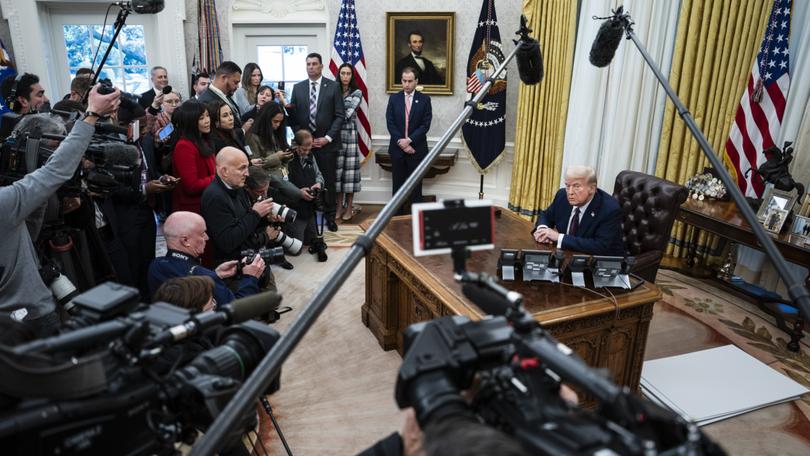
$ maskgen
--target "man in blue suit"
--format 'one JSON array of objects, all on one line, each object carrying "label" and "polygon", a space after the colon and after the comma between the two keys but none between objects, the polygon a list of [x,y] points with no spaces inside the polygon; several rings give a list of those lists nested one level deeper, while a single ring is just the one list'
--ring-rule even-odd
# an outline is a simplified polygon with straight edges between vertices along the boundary
[{"label": "man in blue suit", "polygon": [[[431,99],[427,95],[414,91],[418,82],[417,71],[411,67],[407,67],[402,70],[401,79],[403,90],[389,97],[386,114],[387,127],[390,135],[389,152],[392,164],[392,195],[396,193],[428,153],[427,135],[432,119]],[[417,203],[422,201],[422,189],[420,181],[411,194],[410,203]]]},{"label": "man in blue suit", "polygon": [[609,194],[598,188],[595,171],[591,167],[583,166],[571,166],[566,170],[564,182],[566,187],[559,190],[549,208],[540,214],[533,232],[534,239],[541,243],[554,243],[560,249],[596,255],[624,256],[626,254],[621,231],[621,209],[618,202]]}]

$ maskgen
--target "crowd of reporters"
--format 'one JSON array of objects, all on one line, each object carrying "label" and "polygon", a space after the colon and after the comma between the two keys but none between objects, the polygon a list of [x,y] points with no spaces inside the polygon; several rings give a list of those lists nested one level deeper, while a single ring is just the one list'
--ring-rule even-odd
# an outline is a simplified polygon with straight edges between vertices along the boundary
[{"label": "crowd of reporters", "polygon": [[[238,64],[224,61],[213,75],[195,75],[189,100],[171,87],[165,67],[151,68],[151,89],[139,95],[122,93],[107,81],[94,85],[94,71],[80,68],[71,82],[70,92],[52,107],[38,76],[26,73],[3,80],[0,93],[11,111],[0,122],[0,140],[4,141],[3,172],[8,165],[10,148],[22,149],[26,142],[35,141],[50,157],[35,170],[22,176],[3,175],[0,204],[7,216],[2,219],[4,238],[0,252],[0,312],[33,328],[39,337],[56,333],[62,317],[57,303],[104,281],[113,281],[137,288],[144,302],[152,302],[161,286],[173,279],[202,276],[212,281],[212,306],[266,290],[277,291],[269,261],[287,269],[294,269],[283,255],[299,255],[306,244],[319,261],[327,261],[322,222],[319,231],[315,217],[324,204],[323,178],[310,154],[313,136],[304,128],[298,128],[293,144],[288,143],[288,126],[294,106],[287,104],[283,91],[261,85],[262,73],[256,64],[247,64],[244,78]],[[99,190],[82,179],[69,190],[67,184],[97,166],[86,152],[93,142],[105,141],[106,150],[134,156],[131,173],[116,175],[117,185]],[[157,226],[161,221],[167,249],[165,256],[155,258]],[[60,296],[55,277],[69,281],[69,292]],[[64,245],[41,235],[46,228],[61,235]],[[192,280],[193,288],[209,281]]]}]

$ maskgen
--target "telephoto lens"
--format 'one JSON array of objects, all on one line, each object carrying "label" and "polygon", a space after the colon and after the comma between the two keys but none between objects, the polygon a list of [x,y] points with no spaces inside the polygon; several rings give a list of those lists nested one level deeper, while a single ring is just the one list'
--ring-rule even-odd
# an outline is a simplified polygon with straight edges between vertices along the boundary
[{"label": "telephoto lens", "polygon": [[285,252],[291,255],[296,256],[300,254],[303,248],[303,244],[301,240],[289,236],[282,232],[279,232],[274,241],[279,244],[283,248]]},{"label": "telephoto lens", "polygon": [[271,210],[272,215],[277,216],[281,216],[284,223],[292,223],[297,216],[297,212],[295,210],[291,209],[285,205],[278,204],[274,203]]}]

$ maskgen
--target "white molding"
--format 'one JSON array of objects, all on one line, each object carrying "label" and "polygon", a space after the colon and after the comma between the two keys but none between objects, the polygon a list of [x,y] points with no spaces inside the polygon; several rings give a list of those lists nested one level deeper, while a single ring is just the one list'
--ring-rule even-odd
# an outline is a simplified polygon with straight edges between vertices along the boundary
[{"label": "white molding", "polygon": [[275,24],[316,25],[324,25],[325,32],[319,43],[319,48],[311,51],[319,52],[324,60],[328,61],[331,51],[330,45],[333,31],[330,16],[330,8],[325,0],[293,0],[289,1],[275,0],[237,0],[232,3],[227,15],[225,27],[230,38],[229,55],[235,55],[234,25],[251,25],[271,27]]}]

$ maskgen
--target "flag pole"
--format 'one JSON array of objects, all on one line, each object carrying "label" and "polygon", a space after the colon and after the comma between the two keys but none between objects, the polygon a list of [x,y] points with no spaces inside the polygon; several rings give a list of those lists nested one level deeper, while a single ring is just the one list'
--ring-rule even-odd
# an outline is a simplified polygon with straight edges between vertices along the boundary
[{"label": "flag pole", "polygon": [[518,50],[525,43],[522,39],[516,42],[516,47],[498,67],[472,99],[466,102],[463,110],[389,202],[385,205],[379,215],[364,234],[358,237],[347,254],[333,270],[288,329],[266,355],[198,442],[192,448],[190,455],[210,455],[220,450],[226,438],[232,429],[263,393],[280,371],[281,366],[343,284],[347,282],[349,276],[359,262],[371,249],[375,240],[408,197],[419,181],[426,175],[432,164],[469,117],[510,61],[515,57]]},{"label": "flag pole", "polygon": [[810,320],[810,294],[802,282],[792,271],[761,223],[757,219],[753,210],[723,164],[713,150],[707,139],[695,122],[691,114],[679,98],[670,84],[634,33],[632,27],[633,23],[630,18],[629,14],[617,14],[623,25],[627,38],[633,42],[675,106],[679,115],[685,123],[706,157],[718,174],[720,179],[726,188],[763,249],[786,285],[790,299],[799,309],[801,314],[805,320]]}]

